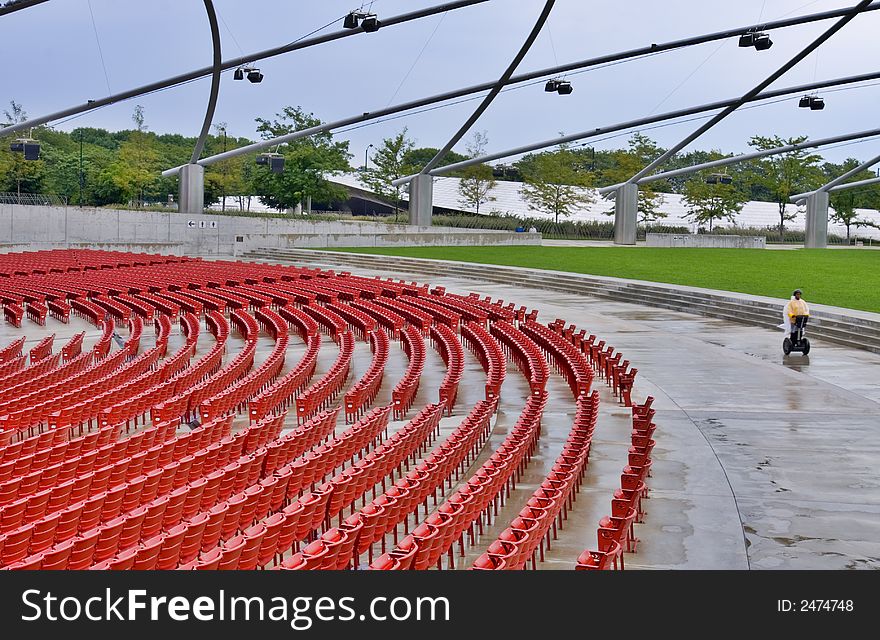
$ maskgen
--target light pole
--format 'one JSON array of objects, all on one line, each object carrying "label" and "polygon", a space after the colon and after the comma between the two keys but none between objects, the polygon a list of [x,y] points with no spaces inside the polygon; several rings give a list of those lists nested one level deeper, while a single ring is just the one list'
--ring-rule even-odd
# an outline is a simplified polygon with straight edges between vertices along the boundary
[{"label": "light pole", "polygon": [[[365,160],[364,164],[363,169],[365,175],[368,168],[368,154],[369,150],[375,146],[373,144],[369,144],[365,151]],[[366,197],[362,198],[363,206],[363,215],[366,216],[366,212],[367,204]]]},{"label": "light pole", "polygon": [[[223,184],[222,188],[221,211],[225,213],[226,184],[227,180],[227,167],[224,163],[223,172]],[[221,130],[223,135],[223,150],[225,154],[227,147],[227,133],[226,128],[224,125]]]},{"label": "light pole", "polygon": [[80,127],[79,144],[79,206],[83,207],[83,189],[84,185],[83,164],[83,129]]}]

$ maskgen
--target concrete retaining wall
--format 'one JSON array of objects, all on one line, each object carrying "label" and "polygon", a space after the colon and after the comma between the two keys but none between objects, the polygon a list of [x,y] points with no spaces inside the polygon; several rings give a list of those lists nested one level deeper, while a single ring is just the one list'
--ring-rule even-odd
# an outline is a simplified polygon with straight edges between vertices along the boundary
[{"label": "concrete retaining wall", "polygon": [[646,238],[648,247],[682,248],[680,247],[703,248],[733,248],[762,249],[766,248],[766,237],[727,235],[683,234],[668,234],[648,233]]},{"label": "concrete retaining wall", "polygon": [[[247,257],[280,262],[327,264],[381,271],[416,273],[423,277],[444,276],[494,282],[507,285],[560,291],[679,311],[774,329],[782,322],[783,301],[772,298],[674,285],[535,269],[410,258],[301,250],[251,252]],[[811,304],[812,315],[807,334],[854,348],[880,353],[880,314]]]},{"label": "concrete retaining wall", "polygon": [[164,246],[188,255],[232,255],[262,247],[398,246],[429,245],[541,244],[541,234],[534,234],[343,221],[326,222],[250,217],[65,207],[49,207],[0,204],[0,245],[30,250],[80,246],[84,247],[144,250],[146,246]]}]

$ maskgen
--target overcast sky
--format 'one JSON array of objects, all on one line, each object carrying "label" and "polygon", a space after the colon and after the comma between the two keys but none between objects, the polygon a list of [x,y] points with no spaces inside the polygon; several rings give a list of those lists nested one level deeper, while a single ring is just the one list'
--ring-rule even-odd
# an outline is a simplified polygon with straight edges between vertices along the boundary
[{"label": "overcast sky", "polygon": [[[231,71],[224,74],[215,122],[227,122],[230,134],[256,138],[254,117],[269,117],[286,105],[299,105],[325,120],[333,120],[447,90],[497,79],[517,51],[545,3],[541,0],[493,0],[477,5],[259,62],[266,79],[259,85],[233,81]],[[210,64],[212,47],[202,0],[54,0],[0,19],[0,57],[5,64],[0,104],[15,98],[34,117]],[[766,52],[738,48],[735,38],[569,76],[576,89],[570,97],[546,94],[540,84],[503,93],[474,128],[488,133],[491,152],[635,118],[743,94],[832,24],[828,21],[773,32],[774,47]],[[544,31],[518,70],[523,72],[702,33],[852,5],[853,0],[558,0]],[[825,111],[797,109],[796,99],[735,114],[691,146],[742,152],[751,134],[822,137],[877,127],[879,85],[825,93]],[[336,20],[323,34],[342,28],[340,17],[360,4],[352,0],[214,0],[222,21],[224,60],[287,43]],[[149,130],[196,135],[201,125],[210,81],[206,80],[108,107],[58,125],[64,131],[80,126],[131,128],[134,105],[143,104]],[[860,16],[773,86],[782,87],[876,70],[880,43],[880,10]],[[352,164],[362,165],[365,148],[407,127],[419,146],[441,146],[479,104],[472,101],[340,134],[351,140]],[[371,4],[380,18],[438,4],[440,0],[377,0]],[[880,139],[823,152],[829,159],[868,158],[880,153]],[[672,145],[700,124],[692,122],[643,132],[665,145]],[[623,146],[626,136],[597,143],[599,149]]]}]

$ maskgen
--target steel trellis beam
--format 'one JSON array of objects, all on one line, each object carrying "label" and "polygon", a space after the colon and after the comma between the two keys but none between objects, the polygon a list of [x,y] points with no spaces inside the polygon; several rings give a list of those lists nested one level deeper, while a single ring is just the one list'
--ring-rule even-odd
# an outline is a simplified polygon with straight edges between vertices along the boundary
[{"label": "steel trellis beam", "polygon": [[871,0],[862,0],[857,4],[851,7],[843,17],[782,66],[741,97],[681,141],[668,150],[629,179],[625,183],[634,183],[639,179],[649,174],[662,165],[670,158],[719,123],[786,73],[832,37],[859,14],[861,10],[871,4]]},{"label": "steel trellis beam", "polygon": [[[825,146],[832,144],[876,136],[880,135],[880,128],[814,140],[808,140],[798,143],[739,155],[659,173],[643,177],[635,183],[639,185],[685,175],[696,173],[703,170],[715,168],[803,149]],[[598,193],[602,195],[616,191],[623,183],[598,188]]]},{"label": "steel trellis beam", "polygon": [[[607,134],[716,110],[732,104],[738,99],[734,98],[673,111],[597,128],[494,153],[437,168],[429,173],[434,176],[443,175],[471,166],[512,156],[525,154],[561,144],[579,141]],[[834,86],[870,81],[880,79],[880,71],[799,85],[760,93],[748,102],[756,102],[794,94],[803,93]]]},{"label": "steel trellis beam", "polygon": [[[264,140],[220,154],[201,159],[198,163],[205,166],[241,155],[260,151],[270,147],[328,131],[389,116],[490,90],[493,86],[493,81],[479,84],[360,114],[269,140]],[[687,47],[738,36],[754,26],[744,26],[663,43],[656,44],[529,72],[512,76],[507,83],[508,86],[551,76]],[[789,27],[839,17],[845,13],[845,8],[765,23],[760,26],[766,30]],[[176,167],[162,172],[164,177],[176,175],[182,167]],[[873,2],[865,11],[880,10],[880,2]]]},{"label": "steel trellis beam", "polygon": [[49,0],[24,0],[16,4],[2,7],[0,7],[0,17],[47,2]]},{"label": "steel trellis beam", "polygon": [[[94,100],[53,113],[0,129],[0,136],[12,134],[25,128],[36,126],[96,109],[105,106],[211,75],[214,67],[210,66],[195,70],[106,97]],[[224,62],[222,67],[224,71],[257,61],[356,35],[364,32],[362,26],[355,29],[347,29],[265,50]],[[420,10],[383,19],[381,23],[383,29],[410,21],[485,2],[490,0],[457,0]]]},{"label": "steel trellis beam", "polygon": [[[819,188],[812,192],[794,195],[789,200],[793,202],[799,202],[814,194],[824,192],[829,192],[833,190],[837,191],[842,190],[839,188],[835,189],[835,187],[844,187],[843,183],[849,178],[870,167],[880,162],[880,155],[875,157],[846,172]],[[858,183],[849,183],[846,188]]]}]

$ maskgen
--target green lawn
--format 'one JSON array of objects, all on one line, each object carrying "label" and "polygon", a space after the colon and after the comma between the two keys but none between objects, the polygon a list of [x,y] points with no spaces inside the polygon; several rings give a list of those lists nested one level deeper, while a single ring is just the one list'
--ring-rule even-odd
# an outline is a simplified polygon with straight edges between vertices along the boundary
[{"label": "green lawn", "polygon": [[793,289],[801,288],[807,301],[880,313],[880,251],[866,250],[765,250],[596,247],[412,247],[408,248],[353,248],[340,251],[527,267],[686,285],[788,299]]}]

